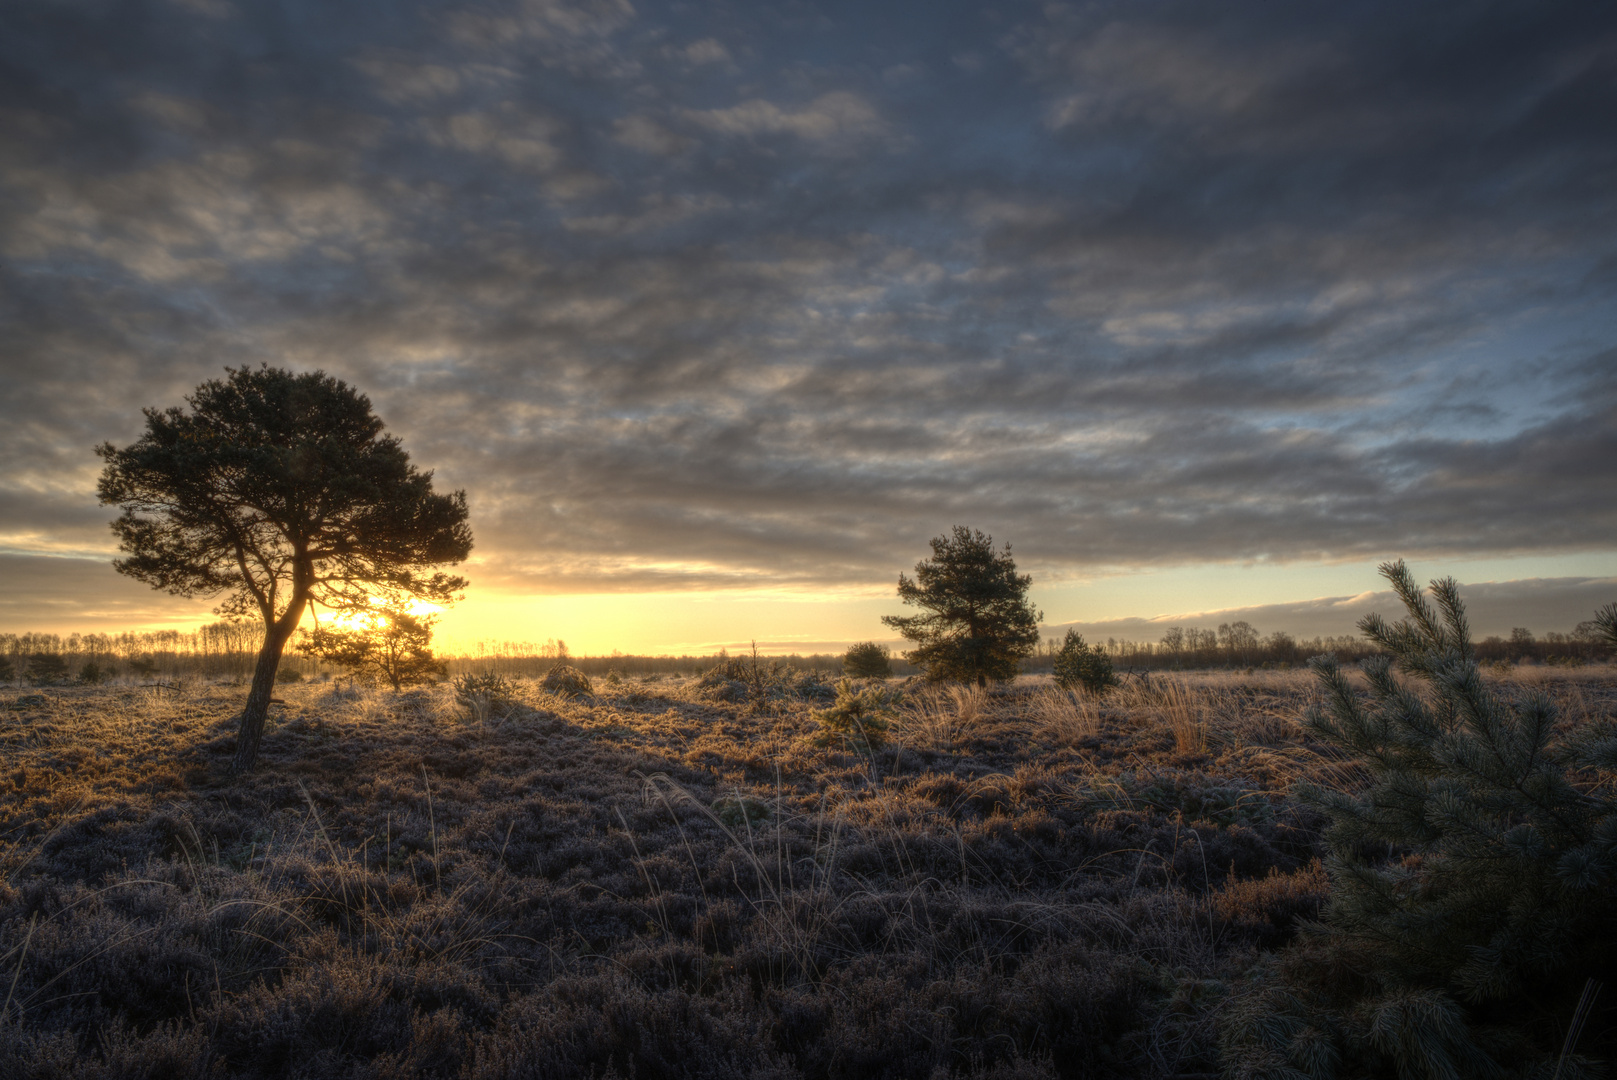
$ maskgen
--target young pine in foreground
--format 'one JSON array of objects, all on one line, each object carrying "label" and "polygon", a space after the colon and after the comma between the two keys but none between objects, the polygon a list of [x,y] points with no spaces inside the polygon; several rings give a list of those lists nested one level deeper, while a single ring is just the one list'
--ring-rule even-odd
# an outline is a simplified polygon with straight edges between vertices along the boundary
[{"label": "young pine in foreground", "polygon": [[1359,626],[1388,656],[1368,663],[1369,701],[1360,698],[1332,658],[1314,660],[1326,702],[1305,714],[1308,731],[1363,762],[1372,779],[1358,794],[1300,784],[1297,793],[1326,814],[1331,894],[1324,923],[1258,967],[1224,1018],[1221,1043],[1229,1076],[1294,1080],[1394,1076],[1401,1079],[1599,1076],[1576,1052],[1577,1033],[1568,1031],[1589,980],[1610,983],[1617,926],[1609,896],[1617,878],[1617,806],[1607,785],[1617,771],[1617,739],[1610,730],[1563,730],[1546,695],[1491,687],[1481,680],[1457,586],[1451,579],[1433,583],[1430,602],[1401,562],[1381,568],[1410,614],[1396,625],[1370,615]]}]

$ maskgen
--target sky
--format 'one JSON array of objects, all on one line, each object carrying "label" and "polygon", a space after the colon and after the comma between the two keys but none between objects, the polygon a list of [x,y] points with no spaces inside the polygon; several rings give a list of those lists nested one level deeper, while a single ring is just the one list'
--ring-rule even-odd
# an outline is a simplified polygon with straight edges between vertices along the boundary
[{"label": "sky", "polygon": [[625,0],[476,3],[10,0],[0,6],[0,530],[0,631],[196,626],[214,601],[170,597],[118,576],[93,446],[137,439],[144,407],[178,406],[199,383],[245,364],[327,371],[360,389],[440,490],[466,490],[475,540],[467,599],[442,617],[444,641],[565,639],[575,652],[691,652],[756,640],[769,651],[826,650],[889,634],[897,581],[956,523],[1011,543],[1050,633],[1069,624],[1153,641],[1164,627],[1249,618],[1263,631],[1345,634],[1366,609],[1392,613],[1375,565],[1401,556],[1424,578],[1453,575],[1468,587],[1478,633],[1568,629],[1617,596],[1617,7],[1585,3],[1331,4],[631,3]]}]

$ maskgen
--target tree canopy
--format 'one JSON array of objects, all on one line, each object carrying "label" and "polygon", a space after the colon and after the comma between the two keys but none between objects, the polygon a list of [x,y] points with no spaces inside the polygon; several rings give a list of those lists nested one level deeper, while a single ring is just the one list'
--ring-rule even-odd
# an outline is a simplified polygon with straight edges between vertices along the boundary
[{"label": "tree canopy", "polygon": [[298,651],[348,668],[361,678],[386,680],[396,692],[404,686],[435,682],[447,676],[445,665],[434,656],[430,646],[434,617],[416,617],[397,605],[379,605],[347,626],[333,625],[318,626],[302,633]]},{"label": "tree canopy", "polygon": [[464,492],[436,494],[430,473],[415,469],[397,437],[387,436],[368,399],[342,381],[318,371],[300,374],[265,366],[227,370],[228,378],[205,382],[186,400],[191,408],[145,409],[146,432],[122,450],[107,442],[96,450],[105,463],[98,490],[102,502],[123,508],[112,526],[127,557],[114,561],[117,571],[179,596],[223,596],[217,611],[227,617],[255,613],[267,628],[243,717],[234,770],[250,769],[256,757],[278,662],[306,607],[313,603],[339,610],[363,610],[376,597],[450,603],[468,583],[431,567],[463,561],[472,545]]},{"label": "tree canopy", "polygon": [[904,657],[926,671],[928,678],[974,681],[981,687],[990,679],[1005,681],[1018,674],[1021,659],[1031,654],[1039,643],[1038,624],[1043,616],[1026,599],[1032,576],[1017,574],[1009,543],[997,552],[989,535],[958,525],[951,534],[931,540],[932,557],[917,563],[913,580],[900,573],[897,596],[906,604],[921,608],[923,613],[911,616],[883,616],[882,622],[918,645]]},{"label": "tree canopy", "polygon": [[868,641],[852,645],[842,657],[843,673],[853,678],[886,677],[892,674],[890,654],[887,648],[877,643]]}]

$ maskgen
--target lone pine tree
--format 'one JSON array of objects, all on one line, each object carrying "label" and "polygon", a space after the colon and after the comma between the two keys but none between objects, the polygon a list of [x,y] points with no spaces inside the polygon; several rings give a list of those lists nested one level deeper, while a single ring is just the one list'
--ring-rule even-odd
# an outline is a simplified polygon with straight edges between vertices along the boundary
[{"label": "lone pine tree", "polygon": [[187,400],[191,408],[145,409],[146,432],[123,450],[104,443],[96,452],[106,462],[98,487],[101,502],[123,508],[112,526],[127,557],[113,562],[117,571],[179,596],[225,596],[217,611],[227,617],[257,614],[266,631],[242,718],[232,771],[245,772],[255,764],[281,653],[311,602],[339,610],[366,610],[374,596],[448,603],[467,585],[465,579],[427,569],[464,560],[472,547],[464,493],[434,494],[431,473],[417,471],[396,437],[386,436],[365,395],[320,371],[299,374],[266,367],[227,369],[228,379],[205,381]]},{"label": "lone pine tree", "polygon": [[999,681],[1015,678],[1022,658],[1032,654],[1039,641],[1038,624],[1043,616],[1026,600],[1032,577],[1017,574],[1009,543],[997,552],[989,535],[958,525],[951,536],[941,536],[931,540],[932,558],[917,563],[914,581],[900,573],[898,595],[904,603],[921,608],[924,613],[913,616],[883,616],[881,621],[918,646],[905,654],[906,659],[924,669],[929,679],[956,679],[984,686],[990,678]]},{"label": "lone pine tree", "polygon": [[1222,1042],[1230,1075],[1317,1080],[1341,1077],[1458,1078],[1590,1075],[1571,1049],[1568,1027],[1589,979],[1610,981],[1617,956],[1617,913],[1609,900],[1617,880],[1617,804],[1609,793],[1617,772],[1617,742],[1609,722],[1568,726],[1545,694],[1487,684],[1478,669],[1458,588],[1452,579],[1433,582],[1429,601],[1400,561],[1381,567],[1409,613],[1397,624],[1369,615],[1359,628],[1386,653],[1366,663],[1367,701],[1330,656],[1314,659],[1325,702],[1305,714],[1306,729],[1361,764],[1369,781],[1357,792],[1299,784],[1297,793],[1325,814],[1331,892],[1322,926],[1256,968],[1249,988],[1226,1013]]}]

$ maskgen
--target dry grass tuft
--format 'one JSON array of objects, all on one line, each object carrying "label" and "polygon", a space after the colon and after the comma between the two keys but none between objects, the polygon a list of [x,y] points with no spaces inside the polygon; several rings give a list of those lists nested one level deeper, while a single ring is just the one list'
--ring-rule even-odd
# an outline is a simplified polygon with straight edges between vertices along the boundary
[{"label": "dry grass tuft", "polygon": [[978,687],[949,684],[942,686],[926,686],[910,694],[897,726],[901,738],[908,745],[945,752],[955,749],[987,714],[990,704],[988,691]]},{"label": "dry grass tuft", "polygon": [[1075,691],[1052,686],[1034,691],[1027,705],[1027,715],[1032,723],[1034,737],[1059,747],[1071,747],[1098,733],[1100,720],[1098,703],[1094,697]]}]

